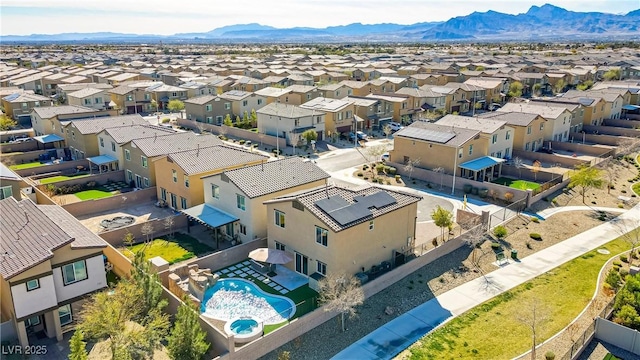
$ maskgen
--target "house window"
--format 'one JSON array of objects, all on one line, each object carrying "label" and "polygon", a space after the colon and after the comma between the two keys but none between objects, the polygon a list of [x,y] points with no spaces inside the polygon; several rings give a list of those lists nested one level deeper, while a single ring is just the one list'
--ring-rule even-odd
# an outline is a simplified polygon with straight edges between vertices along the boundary
[{"label": "house window", "polygon": [[98,97],[94,99],[96,105],[97,104],[101,104],[102,102],[102,98],[100,97]]},{"label": "house window", "polygon": [[468,154],[471,155],[473,154],[473,144],[471,144],[470,143],[469,148]]},{"label": "house window", "polygon": [[84,105],[91,105],[91,99],[84,99]]},{"label": "house window", "polygon": [[505,140],[509,140],[510,138],[510,131],[507,131],[506,133]]},{"label": "house window", "polygon": [[124,151],[125,159],[126,161],[130,161],[131,159],[130,150],[126,149]]},{"label": "house window", "polygon": [[183,197],[179,198],[181,199],[181,207],[182,209],[186,209],[187,207],[187,199]]},{"label": "house window", "polygon": [[220,198],[220,189],[218,185],[212,184],[212,197],[218,199]]},{"label": "house window", "polygon": [[244,235],[246,235],[246,227],[245,225],[240,223],[239,226],[239,232]]},{"label": "house window", "polygon": [[225,103],[224,105],[224,109],[226,110],[230,110],[231,106],[231,104],[229,103]]},{"label": "house window", "polygon": [[40,318],[40,316],[33,316],[24,321],[25,325],[27,328],[35,326],[40,324],[41,323]]},{"label": "house window", "polygon": [[72,313],[70,304],[68,304],[63,306],[58,309],[58,313],[60,321],[60,325],[63,326],[69,324],[73,321]]},{"label": "house window", "polygon": [[104,139],[100,137],[99,140],[101,148],[102,147],[104,147]]},{"label": "house window", "polygon": [[527,128],[527,134],[531,134],[532,128],[533,127],[529,126]]},{"label": "house window", "polygon": [[306,94],[306,99],[309,100],[311,99],[311,94]]},{"label": "house window", "polygon": [[248,105],[248,101],[247,100],[243,100],[242,105],[243,106],[247,106]]},{"label": "house window", "polygon": [[172,97],[174,97],[174,98],[178,96],[178,93],[176,92],[172,92]]},{"label": "house window", "polygon": [[84,280],[88,278],[87,273],[86,264],[85,260],[81,260],[70,264],[62,266],[63,282],[65,286],[74,283]]},{"label": "house window", "polygon": [[525,149],[527,152],[530,148],[530,142],[527,142],[525,145]]},{"label": "house window", "polygon": [[2,186],[4,187],[0,187],[0,199],[5,199],[10,197],[13,195],[12,192],[12,186]]},{"label": "house window", "polygon": [[508,146],[505,150],[505,157],[509,157],[510,155],[510,149]]},{"label": "house window", "polygon": [[40,288],[39,280],[38,279],[34,279],[26,282],[26,285],[27,291],[31,291]]},{"label": "house window", "polygon": [[288,102],[289,98],[287,97],[285,97],[285,102]]},{"label": "house window", "polygon": [[206,123],[211,124],[213,119],[213,117],[209,116],[207,117],[206,118]]},{"label": "house window", "polygon": [[374,230],[374,220],[370,220],[369,223],[369,229],[370,231]]},{"label": "house window", "polygon": [[116,146],[115,142],[111,142],[111,148],[114,153],[116,150]]},{"label": "house window", "polygon": [[498,139],[498,135],[497,134],[493,134],[492,137],[492,144],[495,144],[496,143]]},{"label": "house window", "polygon": [[141,163],[144,168],[147,168],[148,166],[147,158],[145,156],[141,156]]},{"label": "house window", "polygon": [[145,188],[148,188],[150,185],[149,179],[147,177],[143,177],[143,183]]},{"label": "house window", "polygon": [[167,197],[167,193],[165,188],[161,188],[160,191],[161,189],[161,199],[166,202]]},{"label": "house window", "polygon": [[262,103],[262,99],[258,99],[257,102],[258,105],[261,105]]},{"label": "house window", "polygon": [[286,246],[283,244],[276,241],[275,242],[275,247],[277,250],[286,251]]},{"label": "house window", "polygon": [[133,174],[131,170],[127,170],[127,178],[129,182],[133,181]]},{"label": "house window", "polygon": [[500,158],[502,158],[502,152],[500,151],[497,152],[497,157]]},{"label": "house window", "polygon": [[325,263],[318,261],[317,262],[317,272],[321,274],[326,276],[326,270],[327,266]]},{"label": "house window", "polygon": [[127,95],[126,97],[126,101],[133,101],[133,96],[131,95]]},{"label": "house window", "polygon": [[212,106],[211,104],[207,104],[206,106],[206,110],[207,112],[211,112],[212,110]]},{"label": "house window", "polygon": [[285,228],[285,213],[282,212],[278,210],[275,210],[275,225],[281,227],[281,228]]},{"label": "house window", "polygon": [[173,182],[176,183],[177,183],[177,172],[176,170],[172,170],[172,174]]},{"label": "house window", "polygon": [[223,122],[223,117],[221,116],[216,116],[216,121],[217,125],[221,125]]},{"label": "house window", "polygon": [[294,126],[297,127],[299,126],[299,119],[294,119]]},{"label": "house window", "polygon": [[243,210],[241,211],[245,211],[246,210],[245,203],[245,198],[243,195],[237,194],[236,195],[237,208]]},{"label": "house window", "polygon": [[458,151],[458,158],[462,158],[463,156],[463,150],[461,147]]},{"label": "house window", "polygon": [[540,126],[540,127],[541,132],[544,128],[544,123],[541,123]]},{"label": "house window", "polygon": [[316,243],[326,246],[328,245],[328,230],[317,226],[315,228]]},{"label": "house window", "polygon": [[186,174],[182,175],[184,176],[184,184],[186,188],[189,188],[189,178]]},{"label": "house window", "polygon": [[146,93],[144,95],[144,99],[146,100],[150,100],[150,94]]}]

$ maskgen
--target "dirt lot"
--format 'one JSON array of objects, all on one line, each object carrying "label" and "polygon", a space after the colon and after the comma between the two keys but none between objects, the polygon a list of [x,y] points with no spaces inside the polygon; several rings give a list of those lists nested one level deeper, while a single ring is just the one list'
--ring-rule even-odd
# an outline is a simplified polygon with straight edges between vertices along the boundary
[{"label": "dirt lot", "polygon": [[169,208],[158,208],[153,201],[149,203],[123,209],[120,211],[115,211],[113,210],[95,214],[88,216],[82,216],[78,218],[79,221],[93,232],[98,233],[104,229],[100,226],[100,222],[105,219],[110,219],[117,216],[131,216],[135,218],[135,223],[141,223],[151,219],[163,218],[173,214],[173,210]]}]

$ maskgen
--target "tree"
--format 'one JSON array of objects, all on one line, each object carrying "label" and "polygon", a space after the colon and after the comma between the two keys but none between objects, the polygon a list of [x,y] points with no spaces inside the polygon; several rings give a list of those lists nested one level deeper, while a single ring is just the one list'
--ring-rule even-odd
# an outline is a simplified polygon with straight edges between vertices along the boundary
[{"label": "tree", "polygon": [[512,82],[509,86],[508,96],[513,98],[522,96],[522,94],[524,87],[522,83],[518,81],[514,81],[516,82]]},{"label": "tree", "polygon": [[640,293],[640,275],[638,274],[627,276],[625,284],[618,292],[615,299],[614,306],[613,321],[622,325],[629,327],[633,329],[640,330],[640,316],[638,315],[640,308],[640,299],[637,294]]},{"label": "tree", "polygon": [[257,123],[258,117],[255,109],[252,109],[251,112],[250,121],[251,119],[251,127],[253,128],[257,127]]},{"label": "tree", "polygon": [[360,281],[351,275],[331,273],[319,282],[319,300],[324,306],[324,311],[329,312],[338,311],[341,316],[341,329],[343,333],[346,330],[345,325],[345,315],[348,314],[350,318],[356,316],[355,307],[364,303],[364,293],[361,287]]},{"label": "tree", "polygon": [[477,66],[475,69],[475,71],[484,71],[485,69],[485,67],[483,66]]},{"label": "tree", "polygon": [[[144,251],[140,251],[135,254],[132,264],[131,275],[131,282],[141,290],[140,299],[143,315],[155,311],[162,311],[168,303],[168,300],[162,298],[162,287],[160,284],[158,275],[151,270],[150,262],[146,260]],[[142,325],[146,325],[144,319],[139,319],[135,318],[134,320],[139,321]]]},{"label": "tree", "polygon": [[535,95],[539,95],[542,85],[539,83],[537,83],[533,85],[533,91]]},{"label": "tree", "polygon": [[168,104],[168,108],[172,113],[175,112],[182,112],[180,111],[184,110],[185,106],[183,102],[177,99],[172,99],[174,100],[170,100]]},{"label": "tree", "polygon": [[77,329],[73,335],[70,340],[70,349],[69,360],[88,360],[88,355],[86,349],[86,342],[83,341],[84,337],[82,329]]},{"label": "tree", "polygon": [[620,69],[613,69],[609,70],[603,74],[603,78],[608,81],[615,80],[620,80],[621,78],[621,73]]},{"label": "tree", "polygon": [[593,81],[589,80],[587,80],[578,85],[577,84],[576,89],[580,91],[584,91],[590,89],[593,85],[594,84]]},{"label": "tree", "polygon": [[583,166],[576,169],[578,170],[571,178],[569,185],[570,188],[578,187],[580,192],[582,196],[583,203],[585,203],[585,196],[587,191],[592,188],[601,188],[603,184],[603,180],[601,178],[601,171],[594,167]]},{"label": "tree", "polygon": [[156,110],[157,113],[159,110],[158,106],[159,106],[157,101],[154,99],[153,98],[150,102],[150,106],[154,107]]},{"label": "tree", "polygon": [[145,237],[145,244],[149,242],[154,230],[152,223],[148,222],[141,227],[141,232]]},{"label": "tree", "polygon": [[537,181],[537,174],[540,170],[541,166],[541,162],[537,160],[535,160],[532,165],[531,171],[534,173],[534,181]]},{"label": "tree", "polygon": [[235,119],[234,126],[240,126],[241,122],[241,120],[240,116],[237,115]]},{"label": "tree", "polygon": [[393,132],[390,126],[391,125],[385,124],[382,130],[384,135],[388,138],[389,135]]},{"label": "tree", "polygon": [[0,131],[5,131],[10,130],[15,127],[17,126],[17,122],[5,115],[0,115]]},{"label": "tree", "polygon": [[210,345],[206,339],[206,334],[201,327],[197,310],[193,304],[188,298],[184,298],[178,309],[175,319],[174,325],[168,338],[168,344],[167,346],[170,358],[178,360],[195,360],[202,359],[204,355],[207,351]]},{"label": "tree", "polygon": [[482,243],[485,241],[485,228],[483,224],[478,224],[465,233],[462,238],[465,244],[466,244],[472,249],[471,260],[472,264],[479,270],[482,271],[479,262],[478,263],[477,251]]},{"label": "tree", "polygon": [[535,360],[536,356],[537,334],[541,326],[550,319],[550,309],[542,303],[538,298],[534,298],[525,302],[521,308],[522,309],[521,313],[516,316],[516,320],[530,329],[532,337],[532,342],[531,359]]},{"label": "tree", "polygon": [[636,255],[635,250],[640,244],[640,221],[636,220],[620,218],[615,218],[612,222],[617,233],[630,247],[630,251],[629,262],[631,266]]},{"label": "tree", "polygon": [[438,205],[437,208],[432,211],[431,216],[435,223],[435,225],[441,228],[441,236],[444,241],[444,235],[445,229],[454,224],[453,223],[453,213],[445,209]]},{"label": "tree", "polygon": [[131,247],[133,244],[135,240],[135,238],[133,234],[129,231],[126,232],[123,238],[123,244],[128,247]]},{"label": "tree", "polygon": [[309,146],[313,143],[312,142],[317,140],[318,136],[317,132],[313,129],[310,129],[305,131],[301,134],[301,138],[305,140],[306,141],[306,145]]},{"label": "tree", "polygon": [[557,94],[558,93],[564,92],[563,91],[566,85],[564,80],[563,79],[559,79],[554,86],[554,90]]},{"label": "tree", "polygon": [[168,231],[168,236],[169,238],[173,238],[173,227],[175,222],[173,216],[168,216],[163,221],[165,229]]},{"label": "tree", "polygon": [[233,122],[232,122],[230,114],[227,114],[224,119],[223,124],[226,126],[233,126]]},{"label": "tree", "polygon": [[521,173],[521,171],[524,166],[523,160],[521,158],[517,157],[516,156],[513,160],[513,164],[516,169],[518,169],[519,173],[519,177],[520,179],[522,178]]},{"label": "tree", "polygon": [[406,163],[404,167],[404,170],[409,173],[409,177],[411,181],[412,178],[412,174],[416,166],[417,167],[418,166],[420,162],[420,158],[416,159],[409,159]]}]

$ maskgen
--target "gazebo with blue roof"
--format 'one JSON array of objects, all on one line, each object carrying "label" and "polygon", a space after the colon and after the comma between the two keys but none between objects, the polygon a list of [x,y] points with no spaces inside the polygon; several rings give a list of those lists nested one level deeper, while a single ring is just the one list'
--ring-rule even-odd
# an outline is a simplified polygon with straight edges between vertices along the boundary
[{"label": "gazebo with blue roof", "polygon": [[482,182],[485,181],[491,181],[495,178],[499,178],[501,176],[502,164],[506,160],[490,156],[484,156],[479,158],[469,161],[459,165],[461,169],[461,177],[469,178],[473,180]]}]

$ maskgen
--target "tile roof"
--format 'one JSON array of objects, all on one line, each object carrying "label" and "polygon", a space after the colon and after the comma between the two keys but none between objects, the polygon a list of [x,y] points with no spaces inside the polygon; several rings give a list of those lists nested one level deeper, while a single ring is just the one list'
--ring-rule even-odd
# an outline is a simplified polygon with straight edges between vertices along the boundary
[{"label": "tile roof", "polygon": [[548,102],[538,102],[533,101],[526,103],[506,103],[503,107],[498,109],[497,112],[514,112],[531,113],[538,114],[545,118],[554,120],[560,116],[564,111],[568,111],[566,107],[561,104],[555,104]]},{"label": "tile roof", "polygon": [[69,121],[82,134],[95,134],[107,128],[148,124],[149,123],[138,114],[130,114],[132,115],[114,116],[109,116],[92,118],[74,119]]},{"label": "tile roof", "polygon": [[147,157],[154,157],[187,150],[195,149],[199,146],[201,148],[209,147],[217,145],[222,145],[224,142],[214,135],[201,135],[190,132],[179,132],[173,134],[133,140],[131,144],[139,148]]},{"label": "tile roof", "polygon": [[21,180],[21,177],[16,174],[3,163],[0,163],[0,179],[15,180]]},{"label": "tile roof", "polygon": [[304,103],[300,105],[301,108],[308,109],[313,109],[322,111],[327,112],[336,112],[340,111],[353,103],[352,101],[345,99],[335,99],[322,97],[318,97]]},{"label": "tile roof", "polygon": [[[334,186],[328,186],[314,189],[294,196],[283,197],[267,202],[290,201],[294,199],[298,201],[313,214],[324,223],[328,225],[335,233],[353,226],[366,222],[414,203],[420,201],[423,197],[405,193],[371,186],[363,189],[355,190]],[[355,203],[354,198],[358,196],[368,196],[379,192],[386,193],[396,200],[393,204],[371,209],[371,214],[356,220],[350,223],[342,225],[336,221],[326,212],[315,203],[320,200],[335,196],[339,196],[350,205]]]},{"label": "tile roof", "polygon": [[195,97],[184,101],[185,104],[203,105],[212,101],[219,97],[218,96],[212,95],[203,95],[201,96]]},{"label": "tile roof", "polygon": [[67,97],[83,98],[104,92],[104,89],[99,89],[87,87],[88,88],[81,89],[67,94]]},{"label": "tile roof", "polygon": [[285,118],[294,118],[312,116],[315,114],[318,115],[323,114],[314,111],[316,110],[306,108],[302,106],[291,105],[273,102],[273,103],[267,105],[256,111],[257,114],[262,114],[266,115],[279,116]]},{"label": "tile roof", "polygon": [[59,205],[38,205],[37,207],[50,219],[56,223],[64,232],[74,238],[74,240],[71,244],[71,248],[102,248],[107,246],[107,243],[100,237],[91,231],[81,223],[72,215]]},{"label": "tile roof", "polygon": [[331,176],[312,162],[308,161],[306,162],[297,157],[292,157],[276,161],[266,162],[262,164],[244,167],[239,169],[225,171],[225,175],[242,191],[250,198],[253,198],[273,193],[320,180],[329,178]]},{"label": "tile roof", "polygon": [[33,110],[40,118],[45,119],[50,119],[55,117],[59,115],[63,115],[81,113],[95,113],[99,112],[94,109],[89,108],[81,106],[73,105],[64,105],[62,106],[42,107],[34,108]]},{"label": "tile roof", "polygon": [[426,141],[435,142],[446,146],[459,147],[478,135],[481,133],[477,130],[454,128],[447,126],[417,121],[399,131],[393,136],[397,138],[406,138]]},{"label": "tile roof", "polygon": [[44,96],[32,93],[24,92],[17,92],[1,99],[10,103],[28,102],[43,101],[50,101],[51,99]]},{"label": "tile roof", "polygon": [[448,114],[434,123],[439,125],[450,126],[457,128],[462,128],[466,129],[477,130],[483,133],[491,134],[497,131],[502,127],[506,125],[505,121],[494,119],[473,117],[454,115]]},{"label": "tile roof", "polygon": [[513,112],[487,112],[477,115],[481,118],[494,119],[504,121],[508,124],[514,126],[527,126],[531,124],[536,118],[541,117],[540,115],[531,113]]},{"label": "tile roof", "polygon": [[150,125],[121,126],[108,128],[103,131],[113,138],[116,143],[121,144],[137,139],[165,135],[175,133],[176,131],[170,128],[159,126]]},{"label": "tile roof", "polygon": [[0,243],[0,254],[3,254],[0,263],[0,274],[3,278],[8,279],[28,269],[53,257],[53,251],[72,242],[74,238],[65,232],[51,219],[44,214],[31,200],[27,199],[18,202],[12,197],[0,201],[0,223],[2,230],[2,235]]},{"label": "tile roof", "polygon": [[270,157],[267,156],[223,145],[219,145],[205,148],[200,148],[179,152],[169,154],[168,157],[189,175],[199,174],[219,169],[224,169],[229,167],[236,166],[262,160],[265,161]]}]

